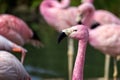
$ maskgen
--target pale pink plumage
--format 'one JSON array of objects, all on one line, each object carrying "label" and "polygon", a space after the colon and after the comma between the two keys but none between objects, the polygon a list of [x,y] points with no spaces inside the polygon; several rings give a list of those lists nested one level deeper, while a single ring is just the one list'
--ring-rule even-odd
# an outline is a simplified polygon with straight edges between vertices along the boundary
[{"label": "pale pink plumage", "polygon": [[49,0],[44,0],[40,5],[39,10],[40,8],[40,13],[42,14],[44,18],[47,22],[47,23],[57,30],[60,31],[73,25],[76,25],[77,24],[76,20],[77,14],[76,16],[77,10],[77,8],[75,7],[68,8],[66,9],[55,6],[54,0],[48,1]]},{"label": "pale pink plumage", "polygon": [[[96,28],[92,30],[93,29],[89,29],[89,32],[93,31],[92,32],[94,31],[94,34],[92,34],[97,36],[93,38],[96,40],[97,39],[102,42],[98,43],[100,42],[97,43],[95,42],[96,45],[106,45],[105,42],[106,41],[107,44],[107,41],[108,40],[100,40],[102,39],[107,39],[107,38],[103,36],[105,35],[110,35],[107,37],[112,39],[112,35],[116,36],[114,35],[117,35],[112,32],[120,33],[118,32],[120,31],[115,31],[119,28],[115,26],[120,26],[116,24],[111,24],[113,23],[109,24],[106,24],[99,26]],[[84,15],[82,16],[83,18],[81,20],[83,24],[88,26],[87,23],[90,24],[91,23],[90,20],[94,20],[91,18],[93,18],[92,14],[94,14],[94,7],[90,6],[93,4],[89,3],[83,3],[79,8],[79,9],[81,12],[82,10],[81,15]],[[110,46],[113,46],[111,45],[115,43],[110,44],[112,43],[108,44],[107,45],[106,47],[106,48]],[[110,29],[113,29],[112,30],[112,31],[108,33],[107,31],[111,30]],[[102,33],[100,34],[102,35],[99,34],[98,37],[96,33]],[[116,43],[113,47],[115,47],[116,44],[116,48],[117,47]],[[100,32],[97,30],[101,29],[101,31]],[[101,48],[101,49],[104,47],[100,46],[102,47],[98,47]],[[109,55],[115,55],[113,54],[115,53],[111,54]],[[95,47],[97,47],[97,46],[92,45]],[[92,35],[91,33],[90,38]],[[109,29],[109,26],[111,28]],[[89,7],[87,6],[90,5]],[[92,16],[87,16],[90,15]],[[106,31],[107,33],[105,33]],[[93,41],[92,43],[94,43]],[[102,28],[99,28],[100,27]]]},{"label": "pale pink plumage", "polygon": [[[93,23],[96,22],[100,23],[101,25],[115,23],[116,24],[120,24],[120,19],[115,15],[109,11],[100,9],[101,10],[95,10],[94,13],[93,19]],[[92,5],[94,0],[82,0],[82,4],[87,3],[91,3]]]},{"label": "pale pink plumage", "polygon": [[115,23],[116,24],[120,24],[120,19],[116,16],[110,12],[106,10],[97,10],[94,12],[93,21],[100,23],[101,25]]},{"label": "pale pink plumage", "polygon": [[16,44],[12,42],[4,37],[0,35],[0,50],[4,50],[9,51],[18,52],[22,53],[21,61],[23,64],[25,56],[25,55],[27,51],[27,50]]},{"label": "pale pink plumage", "polygon": [[39,41],[37,41],[35,42],[36,41],[32,39],[33,35],[33,32],[32,31],[24,21],[17,17],[9,14],[1,14],[0,17],[0,34],[4,36],[8,39],[15,43],[20,45],[24,45],[26,43],[30,43],[31,42],[34,46],[34,43],[38,44],[39,46]]},{"label": "pale pink plumage", "polygon": [[[119,50],[120,44],[120,38],[119,40],[120,34],[120,25],[118,24],[105,24],[107,25],[102,25],[94,29],[89,30],[89,43],[95,48],[101,51],[105,54],[111,55],[110,56],[114,57],[114,71],[113,76],[114,80],[117,80],[117,76],[118,72],[117,67],[117,63],[116,59],[118,55],[119,57],[120,53],[120,48]],[[105,76],[105,80],[109,80],[109,72],[110,71],[106,70],[104,71],[108,71],[108,72],[104,72],[106,73]],[[107,68],[109,69],[108,67],[104,68],[107,69]],[[106,64],[110,65],[108,64],[110,63],[107,63]],[[109,56],[108,57],[108,58],[109,59]],[[107,62],[107,59],[106,61]],[[109,62],[109,60],[108,60],[108,61]]]},{"label": "pale pink plumage", "polygon": [[[106,54],[108,54],[115,57],[119,55],[119,52],[120,50],[118,50],[120,44],[119,39],[119,29],[120,25],[119,27],[119,21],[118,24],[112,23],[113,22],[117,19],[116,18],[115,16],[115,20],[112,21],[110,25],[110,23],[108,24],[101,24],[103,25],[96,27],[98,28],[93,29],[89,29],[89,33],[90,33],[89,37],[90,37],[89,41],[94,48],[96,48]],[[89,7],[83,6],[85,7],[80,7],[78,8],[84,11],[79,15],[83,15],[82,18],[83,16],[83,20],[80,20],[84,23],[82,24],[89,26],[85,23],[91,24],[92,23],[87,21],[87,20],[91,20],[91,22],[94,18],[93,16],[87,16],[91,14],[92,15],[94,13],[94,8],[92,6],[91,8]],[[117,73],[116,61],[114,61],[114,67],[115,65],[114,72],[114,79],[116,79]],[[83,3],[82,6],[86,4],[93,5],[90,3]],[[105,16],[103,19],[103,21],[105,17],[106,18]],[[89,12],[92,11],[93,11],[93,12]],[[109,30],[110,28],[110,32]],[[85,8],[87,9],[84,9]],[[107,17],[107,14],[106,15]],[[107,19],[106,20],[107,22]]]},{"label": "pale pink plumage", "polygon": [[106,54],[108,54],[114,57],[118,56],[119,54],[120,56],[120,48],[119,50],[120,44],[120,25],[114,24],[105,24],[107,25],[102,25],[94,29],[91,29],[89,32],[90,37],[89,35],[89,41],[92,46],[95,46],[93,47],[101,51]]},{"label": "pale pink plumage", "polygon": [[0,79],[3,80],[31,80],[30,76],[29,75],[26,71],[22,64],[21,64],[17,58],[10,53],[5,51],[0,51]]}]

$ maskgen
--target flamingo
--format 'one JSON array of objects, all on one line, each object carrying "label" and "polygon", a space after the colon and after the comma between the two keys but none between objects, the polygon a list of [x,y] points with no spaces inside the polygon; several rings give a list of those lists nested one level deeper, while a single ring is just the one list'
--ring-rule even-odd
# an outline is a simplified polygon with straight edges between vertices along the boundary
[{"label": "flamingo", "polygon": [[[93,19],[93,23],[97,23],[101,25],[115,23],[116,24],[120,24],[120,20],[117,16],[110,12],[109,11],[100,9],[101,10],[95,10],[94,13]],[[87,3],[85,2],[90,3],[92,4],[94,0],[82,0],[82,4]]]},{"label": "flamingo", "polygon": [[34,39],[35,36],[32,31],[24,21],[17,17],[9,14],[1,14],[0,17],[0,35],[4,36],[5,37],[15,43],[20,45],[24,45],[26,43],[30,43],[35,46],[37,46],[42,45],[40,41]]},{"label": "flamingo", "polygon": [[[120,24],[120,19],[116,16],[110,12],[106,10],[95,10],[94,13],[92,25],[93,28],[97,26],[98,25],[111,24],[112,23],[116,24]],[[110,59],[110,55],[106,54],[105,59],[105,63],[104,76],[105,80],[109,80],[109,71]],[[88,2],[92,4],[94,0],[82,0],[82,3]]]},{"label": "flamingo", "polygon": [[26,71],[22,64],[21,64],[17,58],[10,53],[6,51],[0,51],[0,79],[3,80],[31,80],[31,79],[29,75]]},{"label": "flamingo", "polygon": [[[76,16],[77,11],[77,7],[72,7],[64,9],[66,8],[64,8],[58,7],[56,3],[55,5],[56,0],[43,0],[39,7],[39,10],[41,14],[48,24],[50,25],[59,32],[64,29],[70,27],[70,25],[76,25],[77,24],[76,20],[77,14]],[[67,27],[62,26],[64,25]]]},{"label": "flamingo", "polygon": [[[113,24],[120,24],[120,19],[118,18],[113,14],[108,11],[105,10],[97,10],[95,11],[93,18],[95,22],[93,22],[93,25],[94,25],[94,23],[96,24],[101,24],[101,25],[104,25],[104,24],[110,24],[113,23]],[[105,78],[105,80],[109,80],[109,65],[110,65],[110,55],[106,54],[106,56],[105,56],[105,69],[104,70],[105,73],[104,73],[104,78]],[[94,26],[95,27],[95,26]]]},{"label": "flamingo", "polygon": [[21,61],[23,64],[25,56],[25,55],[27,51],[27,50],[16,44],[12,42],[6,38],[1,35],[0,36],[0,50],[5,50],[9,51],[18,52],[22,53]]},{"label": "flamingo", "polygon": [[[61,3],[56,3],[56,0],[43,0],[41,4],[40,5],[39,10],[41,14],[48,24],[52,26],[53,28],[59,32],[64,29],[77,24],[76,18],[77,16],[76,12],[77,14],[77,7],[71,7],[65,8],[65,5],[64,8],[60,6],[63,6],[61,5],[56,5]],[[71,77],[73,62],[73,55],[74,49],[73,44],[74,46],[73,42],[74,43],[72,39],[69,39],[68,42],[68,54],[67,52],[68,56],[68,72],[69,80],[71,80],[70,76]]]},{"label": "flamingo", "polygon": [[83,80],[83,72],[84,68],[85,54],[87,42],[89,37],[88,38],[89,35],[87,27],[83,25],[78,25],[74,26],[70,28],[62,30],[62,34],[61,32],[59,39],[58,37],[58,42],[59,42],[66,36],[70,37],[71,38],[77,39],[79,41],[78,44],[78,50],[75,63],[72,77],[72,80]]},{"label": "flamingo", "polygon": [[[114,58],[114,71],[113,76],[114,80],[118,80],[116,79],[117,77],[118,72],[117,69],[117,63],[116,59],[118,55],[119,57],[120,53],[120,49],[119,51],[120,43],[120,38],[119,40],[120,35],[120,31],[119,33],[120,27],[120,25],[116,24],[104,24],[106,25],[102,25],[94,29],[90,30],[89,35],[90,35],[89,40],[90,44],[95,48],[101,51],[105,54],[108,54]],[[109,79],[108,77],[107,79]],[[105,33],[106,32],[108,33]],[[96,38],[97,37],[99,38]]]},{"label": "flamingo", "polygon": [[[112,50],[111,49],[110,47],[112,46],[112,48],[119,47],[118,45],[120,44],[116,45],[116,44],[114,40],[114,37],[115,36],[120,33],[118,32],[119,33],[115,33],[118,28],[114,26],[120,26],[119,24],[112,23],[110,24],[105,24],[97,27],[101,27],[102,29],[100,32],[101,33],[102,35],[95,34],[98,33],[100,33],[96,31],[99,31],[100,28],[96,28],[94,29],[93,27],[94,32],[96,33],[92,34],[91,35],[92,29],[89,29],[90,35],[89,34],[90,38],[89,41],[92,46],[97,49],[101,51],[106,54],[108,54],[114,57],[115,55],[115,57],[118,56],[115,51],[111,51],[113,52],[111,53],[108,52]],[[80,21],[85,25],[90,26],[91,23],[94,18],[93,15],[94,17],[94,10],[95,12],[94,6],[90,3],[83,3],[80,7],[79,5],[80,14],[78,15],[83,15],[81,20]],[[116,66],[116,60],[114,60],[114,75],[113,73],[114,80],[116,80],[117,74],[117,73],[116,69],[117,71]],[[104,33],[105,30],[106,32],[108,28],[109,30],[112,26],[112,30],[108,33],[103,34],[102,33]],[[96,39],[94,40],[92,40],[91,39],[91,38],[94,34],[97,35],[92,38],[93,39]],[[119,39],[120,38],[115,38],[115,40],[117,40],[119,44]],[[111,41],[113,38],[113,42],[112,40],[109,44],[108,42],[109,38]],[[95,44],[96,42],[96,45],[91,44],[93,43],[93,41],[94,41]],[[105,52],[103,49],[104,48],[105,49],[106,48]],[[97,39],[99,39],[99,40],[98,42]],[[106,44],[103,43],[106,42]],[[107,78],[106,78],[104,79],[109,79]],[[112,33],[113,35],[111,35]],[[117,29],[114,29],[115,28]],[[98,37],[99,35],[99,38]],[[112,45],[113,44],[115,45]],[[116,49],[117,51],[117,48]]]}]

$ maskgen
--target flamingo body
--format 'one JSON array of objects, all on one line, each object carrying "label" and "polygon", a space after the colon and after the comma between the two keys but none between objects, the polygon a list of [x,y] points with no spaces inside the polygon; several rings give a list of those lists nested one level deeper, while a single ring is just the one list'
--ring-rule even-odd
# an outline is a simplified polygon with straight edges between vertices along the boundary
[{"label": "flamingo body", "polygon": [[[37,36],[38,35],[35,35],[25,22],[19,18],[15,16],[8,14],[1,14],[0,17],[0,34],[13,42],[20,45],[24,45],[26,43],[30,43],[34,46],[38,46],[36,47],[40,46],[43,46],[43,44],[42,44]],[[36,39],[33,38],[37,37],[36,38]]]},{"label": "flamingo body", "polygon": [[24,22],[20,19],[12,15],[7,14],[3,14],[1,15],[0,16],[0,34],[4,36],[10,40],[20,45],[23,45],[25,41],[26,43],[27,41],[27,40],[31,38],[33,35],[31,28],[30,30],[29,28],[25,22]]},{"label": "flamingo body", "polygon": [[[90,39],[89,41],[92,46],[97,49],[101,51],[105,54],[109,54],[110,55],[115,57],[119,55],[119,51],[118,48],[120,44],[119,43],[119,30],[118,32],[115,30],[119,29],[119,28],[115,26],[119,26],[120,28],[119,23],[119,22],[118,18],[113,15],[112,14],[106,11],[101,10],[100,12],[99,10],[97,14],[97,10],[96,12],[93,7],[88,7],[84,6],[83,8],[79,7],[84,11],[82,13],[81,11],[81,16],[82,14],[85,15],[81,17],[84,17],[83,20],[82,19],[84,25],[91,24],[93,23],[87,21],[87,20],[91,20],[99,23],[103,25],[99,26],[98,27],[93,29],[93,28],[89,29],[90,35]],[[109,63],[110,57],[107,55],[106,58],[106,62],[107,64],[108,61],[108,65],[106,64],[105,67],[105,80],[109,80],[108,74],[109,72],[108,73],[109,69]],[[114,59],[114,75],[113,73],[114,80],[116,80],[117,74],[117,67],[116,63],[117,65],[116,59]],[[86,4],[88,2],[84,3],[83,2],[82,6]],[[87,16],[91,14],[93,16]],[[113,20],[108,20],[111,18]],[[90,3],[89,3],[89,4],[93,5]],[[110,27],[110,32],[109,30]],[[108,15],[106,14],[108,13]],[[96,19],[95,17],[96,15]],[[90,28],[90,26],[88,27]],[[87,9],[84,9],[85,8]],[[90,12],[91,11],[93,12]],[[110,22],[112,23],[109,23]],[[108,33],[105,33],[106,32]]]},{"label": "flamingo body", "polygon": [[31,80],[29,75],[26,71],[23,66],[16,57],[11,54],[11,53],[4,51],[0,51],[0,79],[3,80]]},{"label": "flamingo body", "polygon": [[[114,49],[112,52],[114,53],[110,54],[111,52],[112,49],[114,46],[114,45],[118,44],[116,45],[120,45],[117,43],[118,42],[119,42],[119,35],[118,37],[119,33],[119,26],[120,28],[119,24],[114,24],[116,23],[107,24],[110,22],[108,21],[109,22],[105,24],[105,22],[103,25],[96,27],[98,28],[93,29],[89,29],[90,34],[89,38],[90,37],[90,43],[91,43],[93,47],[97,47],[99,44],[99,49],[100,47],[105,49],[105,50],[109,50],[107,52],[109,51],[110,53],[108,54],[113,55],[116,55],[114,51],[115,51]],[[105,17],[104,14],[108,15],[107,14],[107,12],[105,13],[106,12],[102,13],[102,11],[100,14],[100,11],[98,12],[99,13],[95,12],[94,6],[89,6],[87,5],[92,5],[91,3],[85,2],[87,3],[83,3],[79,8],[79,9],[81,12],[81,14],[79,14],[84,16],[82,16],[83,18],[81,20],[84,25],[87,25],[87,27],[89,27],[88,25],[92,24],[91,23],[91,21],[95,19],[94,17],[96,16],[97,17],[97,15],[94,16],[94,11],[95,13],[95,14],[99,14],[98,16],[101,16],[101,15],[105,18],[101,18],[103,19],[105,19],[106,15]],[[117,41],[117,42],[116,42],[114,41],[113,42],[110,40],[112,40],[116,39],[117,39]],[[115,21],[117,17],[114,17],[113,21]],[[101,17],[99,17],[98,20],[99,22]],[[94,40],[91,36],[93,36],[94,35]],[[109,48],[110,46],[111,48],[111,49],[106,49]],[[118,51],[117,48],[116,48],[116,51]],[[106,19],[106,21],[108,20],[110,19]],[[111,42],[110,42],[108,41],[109,39]],[[111,16],[111,17],[112,18],[114,16]],[[110,15],[112,14],[108,14],[109,15]],[[97,18],[96,19],[97,22]],[[102,24],[102,20],[101,21]],[[103,46],[104,44],[104,48]],[[108,33],[105,33],[106,32]],[[112,47],[111,46],[113,46],[113,47]]]},{"label": "flamingo body", "polygon": [[115,24],[120,24],[120,19],[110,12],[105,10],[97,10],[94,12],[93,21],[100,23],[101,25],[114,23]]},{"label": "flamingo body", "polygon": [[39,10],[40,8],[40,11],[44,18],[47,22],[47,23],[53,27],[57,30],[60,31],[71,26],[76,24],[77,23],[76,20],[77,14],[76,16],[77,10],[77,8],[75,7],[68,8],[66,9],[60,8],[56,6],[52,5],[54,1],[53,0],[49,1],[45,0],[47,1],[43,1],[41,4]]},{"label": "flamingo body", "polygon": [[[93,29],[89,31],[90,35],[89,33],[90,37],[89,35],[89,41],[92,46],[97,49],[103,52],[103,53],[107,53],[112,56],[114,57],[120,55],[120,48],[119,50],[120,44],[120,38],[119,40],[120,34],[120,25],[114,24],[105,24],[107,25],[102,25],[97,28]],[[106,32],[108,33],[105,33]]]}]

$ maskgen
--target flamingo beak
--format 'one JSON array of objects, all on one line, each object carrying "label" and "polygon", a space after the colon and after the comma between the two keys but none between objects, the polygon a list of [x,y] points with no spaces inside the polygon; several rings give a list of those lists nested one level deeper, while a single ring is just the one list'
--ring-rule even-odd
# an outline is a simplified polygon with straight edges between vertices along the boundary
[{"label": "flamingo beak", "polygon": [[15,52],[21,52],[21,49],[19,48],[13,48],[12,51]]},{"label": "flamingo beak", "polygon": [[62,30],[62,32],[60,34],[58,38],[58,43],[62,42],[60,41],[62,40],[67,36],[68,36],[74,31],[70,28]]},{"label": "flamingo beak", "polygon": [[58,43],[60,43],[67,35],[66,36],[65,32],[61,32],[58,38]]}]

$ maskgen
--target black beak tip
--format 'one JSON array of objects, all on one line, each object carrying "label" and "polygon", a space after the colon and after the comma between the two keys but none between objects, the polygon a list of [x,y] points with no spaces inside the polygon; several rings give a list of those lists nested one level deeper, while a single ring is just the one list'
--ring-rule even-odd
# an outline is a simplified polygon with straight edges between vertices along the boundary
[{"label": "black beak tip", "polygon": [[63,32],[61,33],[60,34],[58,38],[58,45],[60,43],[62,39],[64,39],[67,35]]},{"label": "black beak tip", "polygon": [[79,21],[78,23],[79,25],[83,24],[82,21]]}]

